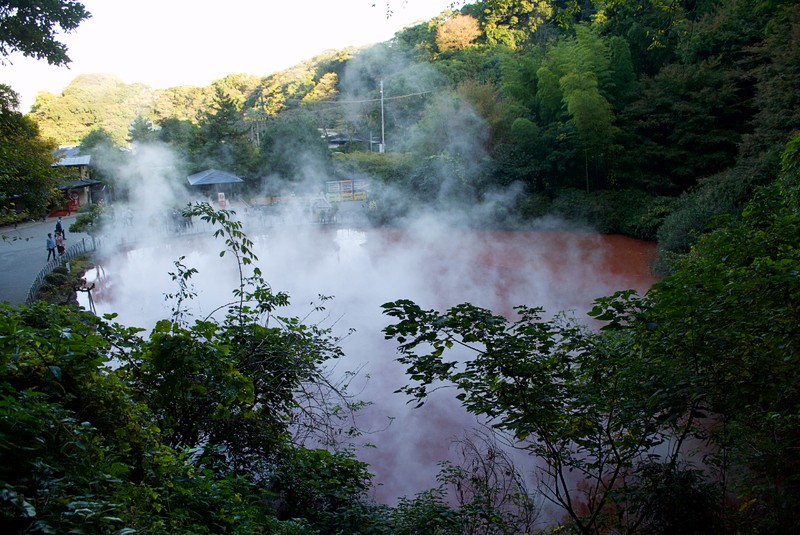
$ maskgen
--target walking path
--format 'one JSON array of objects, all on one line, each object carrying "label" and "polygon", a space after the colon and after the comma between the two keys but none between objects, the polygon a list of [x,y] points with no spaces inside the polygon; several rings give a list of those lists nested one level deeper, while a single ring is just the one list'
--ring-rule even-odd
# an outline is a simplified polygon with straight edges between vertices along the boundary
[{"label": "walking path", "polygon": [[[44,221],[27,222],[16,225],[0,227],[0,234],[2,238],[0,242],[0,302],[7,301],[13,304],[21,304],[25,302],[29,289],[39,273],[47,262],[46,238],[48,233],[54,233],[57,217],[49,217]],[[66,234],[65,246],[69,247],[82,239],[91,240],[90,235],[83,233],[74,233],[69,232],[69,226],[75,219],[77,215],[73,214],[69,216],[62,217]]]}]

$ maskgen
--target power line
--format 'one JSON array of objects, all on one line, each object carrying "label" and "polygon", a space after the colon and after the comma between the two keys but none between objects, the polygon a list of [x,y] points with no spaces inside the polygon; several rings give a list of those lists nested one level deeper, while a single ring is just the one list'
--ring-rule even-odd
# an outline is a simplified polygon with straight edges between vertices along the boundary
[{"label": "power line", "polygon": [[[357,104],[377,102],[381,101],[380,97],[372,99],[358,100],[344,101],[340,100],[336,101],[315,101],[306,103],[306,105],[319,104],[335,104],[339,105],[344,104]],[[392,100],[406,98],[436,92],[436,90],[429,90],[425,91],[389,97],[384,97],[384,100]]]}]

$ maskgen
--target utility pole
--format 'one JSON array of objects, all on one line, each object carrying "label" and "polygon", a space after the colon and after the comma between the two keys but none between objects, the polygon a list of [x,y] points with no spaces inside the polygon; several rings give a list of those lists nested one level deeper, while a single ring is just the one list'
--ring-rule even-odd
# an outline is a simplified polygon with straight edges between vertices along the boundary
[{"label": "utility pole", "polygon": [[379,147],[379,152],[384,154],[385,150],[385,138],[384,115],[384,95],[383,78],[380,81],[380,87],[381,109],[381,143]]},{"label": "utility pole", "polygon": [[584,148],[585,156],[585,171],[586,185],[587,193],[589,193],[589,183],[588,162],[588,148]]}]

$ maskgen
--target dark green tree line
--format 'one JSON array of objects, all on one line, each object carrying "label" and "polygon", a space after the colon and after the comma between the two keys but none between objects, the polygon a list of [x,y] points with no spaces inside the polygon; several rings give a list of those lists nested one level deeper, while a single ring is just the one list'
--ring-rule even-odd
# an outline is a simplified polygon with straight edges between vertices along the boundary
[{"label": "dark green tree line", "polygon": [[[388,150],[408,153],[420,164],[396,186],[411,192],[421,182],[434,203],[453,194],[452,179],[473,162],[458,161],[465,150],[450,142],[462,135],[481,142],[478,178],[468,180],[478,200],[488,191],[512,187],[522,192],[514,208],[522,221],[554,211],[606,231],[635,232],[636,237],[659,238],[663,258],[684,253],[697,237],[713,228],[714,216],[738,213],[759,181],[769,181],[782,146],[800,125],[797,114],[798,78],[795,67],[797,5],[749,0],[681,3],[652,0],[636,3],[619,0],[608,2],[556,2],[484,1],[465,4],[426,23],[402,30],[389,42],[365,49],[327,53],[282,72],[261,78],[232,75],[201,89],[177,88],[156,92],[79,79],[60,96],[42,96],[33,114],[45,134],[62,140],[80,138],[77,130],[101,126],[122,142],[138,114],[164,128],[159,135],[199,169],[219,165],[246,177],[254,192],[268,175],[309,174],[306,168],[283,160],[278,146],[308,143],[321,176],[332,171],[305,126],[285,128],[302,109],[317,130],[345,132],[360,140],[341,152],[367,152],[376,133],[385,127]],[[475,120],[462,130],[463,123],[437,121],[433,95],[455,94],[464,118],[469,107]],[[121,101],[137,104],[136,113],[77,103]],[[475,20],[467,37],[449,27],[460,18]],[[441,51],[439,45],[447,31],[464,40]],[[346,170],[367,158],[336,155]],[[89,112],[74,120],[63,111],[66,104]],[[236,135],[220,137],[215,128],[236,124]],[[431,175],[431,156],[449,162]],[[383,114],[378,103],[380,79],[385,83]],[[625,203],[638,193],[644,203]]]}]

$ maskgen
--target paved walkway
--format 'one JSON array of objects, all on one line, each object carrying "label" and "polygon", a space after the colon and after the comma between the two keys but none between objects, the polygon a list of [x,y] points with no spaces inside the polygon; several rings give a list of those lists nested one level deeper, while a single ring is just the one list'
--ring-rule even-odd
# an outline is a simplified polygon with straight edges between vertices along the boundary
[{"label": "paved walkway", "polygon": [[[47,259],[46,241],[47,233],[54,233],[57,217],[48,217],[45,221],[27,222],[19,224],[16,228],[12,225],[0,227],[0,294],[0,302],[7,301],[13,304],[21,304],[25,302],[30,287],[45,264]],[[69,226],[75,219],[77,215],[73,214],[62,218],[67,238],[64,246],[69,247],[82,239],[91,239],[87,234],[81,233],[72,234],[69,230]]]}]

